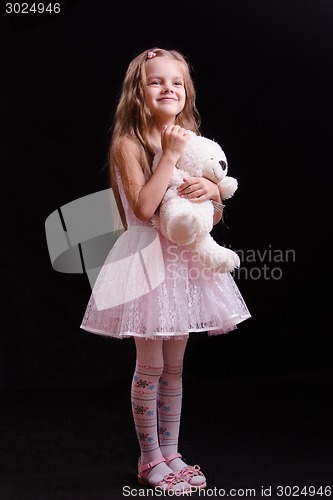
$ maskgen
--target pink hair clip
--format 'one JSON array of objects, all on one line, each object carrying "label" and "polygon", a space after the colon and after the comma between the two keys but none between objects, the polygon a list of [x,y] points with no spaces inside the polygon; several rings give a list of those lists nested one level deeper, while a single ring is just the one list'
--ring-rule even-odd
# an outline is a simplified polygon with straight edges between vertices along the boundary
[{"label": "pink hair clip", "polygon": [[150,59],[154,58],[154,56],[155,58],[157,54],[155,52],[151,51],[150,50],[147,54],[147,58]]}]

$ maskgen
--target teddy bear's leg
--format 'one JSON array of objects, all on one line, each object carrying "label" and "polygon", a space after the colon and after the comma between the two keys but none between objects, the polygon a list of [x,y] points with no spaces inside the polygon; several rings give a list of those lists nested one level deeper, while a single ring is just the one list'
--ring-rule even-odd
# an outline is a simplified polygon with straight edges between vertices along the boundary
[{"label": "teddy bear's leg", "polygon": [[200,260],[205,267],[221,273],[230,272],[240,265],[240,261],[238,256],[235,252],[220,245],[214,240],[210,234],[202,237],[198,237],[196,241],[187,247],[199,256]]},{"label": "teddy bear's leg", "polygon": [[168,239],[174,243],[181,244],[187,244],[193,242],[195,238],[195,229],[191,215],[189,212],[188,201],[180,198],[177,194],[177,186],[168,189],[165,195],[158,214],[155,214],[152,220],[153,225]]},{"label": "teddy bear's leg", "polygon": [[203,202],[199,204],[195,204],[186,199],[178,199],[177,202],[173,206],[173,213],[169,215],[167,223],[167,231],[170,240],[180,245],[187,245],[193,243],[197,237],[210,232],[213,226],[213,211],[210,203]]},{"label": "teddy bear's leg", "polygon": [[180,245],[187,245],[195,241],[196,235],[196,219],[195,214],[191,213],[185,214],[177,214],[172,221],[167,224],[168,229],[167,229],[169,240]]}]

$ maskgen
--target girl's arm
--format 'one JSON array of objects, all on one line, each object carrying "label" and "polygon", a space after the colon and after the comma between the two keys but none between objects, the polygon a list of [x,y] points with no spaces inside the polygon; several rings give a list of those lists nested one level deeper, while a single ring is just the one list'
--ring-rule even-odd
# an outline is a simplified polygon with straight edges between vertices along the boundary
[{"label": "girl's arm", "polygon": [[[185,179],[183,184],[178,188],[178,193],[184,197],[195,203],[199,203],[206,200],[213,200],[220,204],[222,204],[220,193],[218,186],[213,182],[203,177],[190,177]],[[214,209],[213,225],[217,224],[221,220],[222,216],[222,212]]]},{"label": "girl's arm", "polygon": [[121,153],[117,162],[125,193],[129,204],[135,216],[144,221],[151,220],[161,201],[168,186],[168,183],[175,165],[182,153],[189,137],[185,130],[178,126],[169,126],[162,132],[162,145],[163,153],[155,171],[147,182],[144,176],[140,161],[139,149],[135,142],[129,138],[124,138],[121,149]]},{"label": "girl's arm", "polygon": [[[213,223],[214,225],[218,223],[222,218],[222,211],[214,209]],[[222,204],[222,200],[220,194],[220,192],[216,184],[213,183],[214,185],[217,189],[217,194],[210,198],[220,204]]]}]

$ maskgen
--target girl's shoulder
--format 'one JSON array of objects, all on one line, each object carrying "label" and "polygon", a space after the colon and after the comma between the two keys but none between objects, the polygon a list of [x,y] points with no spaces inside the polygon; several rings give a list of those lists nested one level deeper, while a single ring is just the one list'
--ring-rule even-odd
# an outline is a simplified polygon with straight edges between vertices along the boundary
[{"label": "girl's shoulder", "polygon": [[128,150],[128,148],[132,151],[139,151],[139,146],[137,140],[132,137],[128,135],[124,135],[124,136],[119,137],[117,147],[121,150]]},{"label": "girl's shoulder", "polygon": [[127,136],[120,136],[117,140],[113,145],[113,150],[116,161],[116,163],[122,163],[130,157],[134,158],[133,157],[137,159],[140,158],[140,148],[136,140],[130,136],[126,135]]}]

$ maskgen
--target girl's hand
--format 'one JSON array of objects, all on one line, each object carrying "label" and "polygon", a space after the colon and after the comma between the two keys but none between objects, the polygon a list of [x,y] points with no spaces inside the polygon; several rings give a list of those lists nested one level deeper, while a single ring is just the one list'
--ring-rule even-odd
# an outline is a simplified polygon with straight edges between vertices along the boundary
[{"label": "girl's hand", "polygon": [[215,183],[203,177],[190,177],[184,180],[183,184],[178,187],[178,194],[183,197],[188,199],[192,202],[201,202],[207,200],[211,200],[220,201],[220,195],[218,187]]},{"label": "girl's hand", "polygon": [[171,125],[165,127],[161,134],[161,142],[163,153],[164,154],[172,157],[175,162],[176,163],[184,151],[190,136],[187,134],[186,130],[178,125]]}]

